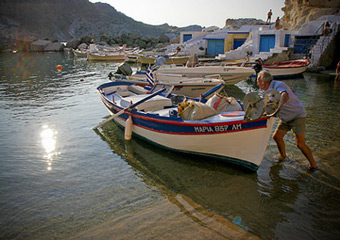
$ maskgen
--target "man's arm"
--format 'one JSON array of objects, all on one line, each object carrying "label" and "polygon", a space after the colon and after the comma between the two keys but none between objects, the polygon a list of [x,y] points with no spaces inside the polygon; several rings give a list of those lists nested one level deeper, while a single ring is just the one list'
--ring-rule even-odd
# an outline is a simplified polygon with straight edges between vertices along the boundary
[{"label": "man's arm", "polygon": [[285,103],[289,100],[289,95],[286,91],[282,91],[284,92],[281,92],[281,98],[280,103],[281,101],[280,105],[284,104]]},{"label": "man's arm", "polygon": [[283,104],[287,102],[289,99],[289,95],[286,91],[282,91],[284,92],[281,92],[281,97],[277,108],[275,112],[267,116],[272,116],[276,117],[278,114]]}]

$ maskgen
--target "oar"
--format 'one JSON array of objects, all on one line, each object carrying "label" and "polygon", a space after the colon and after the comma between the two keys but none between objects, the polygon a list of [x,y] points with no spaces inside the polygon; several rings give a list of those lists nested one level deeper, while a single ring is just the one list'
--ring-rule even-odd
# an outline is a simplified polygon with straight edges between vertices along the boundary
[{"label": "oar", "polygon": [[172,85],[166,94],[165,97],[168,97],[171,93],[173,90],[175,86],[173,85]]},{"label": "oar", "polygon": [[167,89],[163,88],[155,92],[140,100],[126,108],[113,115],[92,129],[96,129],[102,126],[116,117],[120,116],[122,114],[129,109],[133,109],[134,108],[140,104],[148,100],[165,91]]},{"label": "oar", "polygon": [[223,83],[220,84],[212,88],[203,94],[201,96],[202,100],[203,99],[207,97],[213,93],[217,91],[221,88],[225,86],[225,84]]}]

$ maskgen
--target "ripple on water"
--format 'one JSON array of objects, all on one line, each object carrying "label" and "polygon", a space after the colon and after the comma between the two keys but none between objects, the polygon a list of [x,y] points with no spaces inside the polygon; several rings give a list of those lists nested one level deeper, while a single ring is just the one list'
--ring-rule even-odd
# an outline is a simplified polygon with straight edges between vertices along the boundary
[{"label": "ripple on water", "polygon": [[[335,239],[339,234],[339,162],[340,136],[336,121],[339,117],[339,93],[328,80],[307,74],[303,79],[285,80],[298,94],[308,113],[306,141],[313,151],[321,170],[311,173],[307,172],[308,162],[296,147],[293,134],[286,135],[286,144],[289,161],[278,163],[276,144],[271,139],[262,165],[256,173],[245,172],[230,165],[202,157],[194,157],[161,149],[134,138],[129,142],[124,141],[124,132],[112,123],[102,129],[104,136],[91,130],[108,114],[98,96],[95,88],[108,80],[108,73],[117,69],[118,63],[89,63],[85,61],[74,60],[66,55],[54,54],[23,55],[0,57],[1,76],[5,76],[0,85],[0,118],[6,127],[0,128],[0,195],[0,221],[3,227],[2,238],[48,239],[83,238],[105,238],[114,236],[121,239],[150,238],[172,239],[179,236],[185,239],[217,239],[234,238],[289,239],[295,237],[301,239]],[[245,92],[258,90],[245,81],[225,90],[231,95],[235,94],[242,99]],[[43,126],[47,126],[55,134],[42,136]],[[63,72],[56,71],[57,64],[63,65]]]}]

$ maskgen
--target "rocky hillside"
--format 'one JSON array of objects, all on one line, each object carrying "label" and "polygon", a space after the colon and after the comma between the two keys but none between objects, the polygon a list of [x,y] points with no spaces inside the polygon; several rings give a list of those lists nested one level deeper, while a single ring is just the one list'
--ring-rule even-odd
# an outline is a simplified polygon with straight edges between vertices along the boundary
[{"label": "rocky hillside", "polygon": [[284,11],[283,22],[283,28],[290,30],[298,30],[309,22],[315,20],[324,15],[340,15],[340,0],[285,0],[285,7],[281,9]]},{"label": "rocky hillside", "polygon": [[[167,24],[159,25],[150,25],[138,22],[122,13],[117,11],[114,7],[103,3],[92,3],[87,0],[0,0],[0,50],[11,48],[16,40],[29,39],[29,40],[40,39],[48,39],[52,41],[68,41],[75,39],[87,38],[91,40],[93,37],[100,41],[104,39],[105,42],[116,44],[126,43],[131,46],[138,45],[143,48],[149,43],[156,44],[159,38],[159,42],[165,42],[172,38],[176,38],[181,31],[201,31],[203,27],[195,25],[182,28],[174,27]],[[283,21],[282,21],[284,29],[294,30],[298,30],[310,21],[314,20],[324,15],[340,15],[340,0],[286,0],[285,3]],[[263,20],[249,19],[226,19],[226,27],[233,29],[237,29],[245,24],[263,24]]]},{"label": "rocky hillside", "polygon": [[[102,36],[113,37],[131,33],[150,38],[158,38],[164,34],[175,35],[184,29],[170,26],[166,24],[154,26],[138,22],[118,11],[110,5],[102,3],[92,3],[87,0],[0,0],[0,36],[2,44],[13,41],[13,39],[23,39],[24,37],[62,41],[67,41],[74,38],[79,39],[85,36]],[[190,26],[189,30],[200,30],[201,26]]]},{"label": "rocky hillside", "polygon": [[241,18],[239,19],[227,19],[225,23],[225,28],[234,29],[238,29],[244,25],[265,25],[265,22],[262,20],[251,18]]}]

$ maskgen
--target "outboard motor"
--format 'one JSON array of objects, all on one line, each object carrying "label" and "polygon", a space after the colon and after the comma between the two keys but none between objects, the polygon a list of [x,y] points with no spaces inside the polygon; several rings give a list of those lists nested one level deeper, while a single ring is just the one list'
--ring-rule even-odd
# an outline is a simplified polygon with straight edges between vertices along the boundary
[{"label": "outboard motor", "polygon": [[114,75],[111,71],[108,75],[108,78],[111,80]]},{"label": "outboard motor", "polygon": [[124,63],[120,65],[115,73],[116,74],[121,74],[125,76],[131,76],[133,71],[132,70],[130,66],[127,62],[124,62]]},{"label": "outboard motor", "polygon": [[164,57],[162,56],[160,56],[156,58],[155,63],[151,68],[153,70],[157,70],[160,66],[165,65],[166,65],[166,61]]},{"label": "outboard motor", "polygon": [[255,65],[254,64],[253,68],[255,71],[257,75],[262,69],[262,65],[263,63],[261,59],[261,58],[259,58],[254,61],[256,62]]}]

